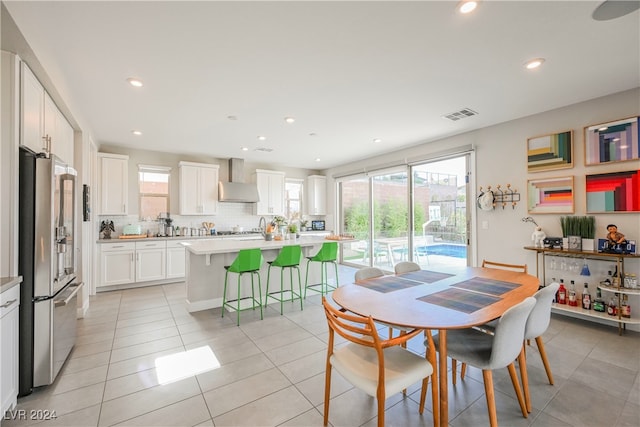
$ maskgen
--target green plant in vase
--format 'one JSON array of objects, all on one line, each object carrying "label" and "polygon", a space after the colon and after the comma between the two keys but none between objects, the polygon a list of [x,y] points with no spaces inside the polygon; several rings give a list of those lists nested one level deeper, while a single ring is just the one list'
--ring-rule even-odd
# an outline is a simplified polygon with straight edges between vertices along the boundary
[{"label": "green plant in vase", "polygon": [[290,235],[294,236],[299,237],[297,224],[293,223],[289,225],[289,231]]},{"label": "green plant in vase", "polygon": [[582,250],[595,251],[595,234],[596,230],[595,225],[595,216],[585,216],[581,218],[581,233],[580,233],[582,240]]}]

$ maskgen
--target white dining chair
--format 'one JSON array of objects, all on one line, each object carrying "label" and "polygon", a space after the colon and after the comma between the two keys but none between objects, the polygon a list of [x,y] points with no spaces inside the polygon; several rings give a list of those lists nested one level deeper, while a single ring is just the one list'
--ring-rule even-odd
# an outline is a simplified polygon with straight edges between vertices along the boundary
[{"label": "white dining chair", "polygon": [[[528,414],[522,391],[518,379],[514,362],[521,352],[526,323],[529,315],[536,303],[536,298],[528,297],[521,302],[508,309],[498,321],[494,335],[488,334],[473,328],[448,331],[446,345],[448,356],[478,368],[482,370],[490,424],[493,427],[498,425],[495,402],[492,370],[507,367],[523,416],[527,418]],[[438,349],[440,336],[433,337],[435,345]],[[430,345],[425,341],[426,346]]]},{"label": "white dining chair", "polygon": [[381,269],[374,267],[363,267],[356,271],[354,276],[355,282],[358,282],[378,277],[382,277],[385,273]]},{"label": "white dining chair", "polygon": [[[365,317],[342,311],[330,304],[323,295],[322,301],[329,328],[329,334],[325,376],[324,411],[324,425],[328,425],[332,368],[353,385],[367,394],[377,399],[377,426],[381,427],[385,426],[385,402],[388,397],[404,390],[418,381],[422,382],[419,406],[419,413],[423,414],[429,376],[434,374],[433,363],[426,358],[403,348],[401,344],[421,333],[420,329],[414,329],[401,336],[381,341],[371,316]],[[334,348],[335,334],[345,339],[349,343]],[[434,425],[438,408],[434,404]]]},{"label": "white dining chair", "polygon": [[534,296],[536,300],[536,304],[529,316],[526,323],[522,350],[518,360],[520,369],[527,411],[531,413],[531,407],[530,394],[528,384],[528,375],[526,363],[526,342],[534,338],[550,384],[554,384],[553,377],[542,338],[550,323],[551,310],[552,302],[559,287],[558,283],[554,282],[539,290]]},{"label": "white dining chair", "polygon": [[395,273],[396,275],[406,273],[417,271],[420,271],[421,269],[420,265],[414,262],[406,261],[405,261],[397,263],[394,267]]}]

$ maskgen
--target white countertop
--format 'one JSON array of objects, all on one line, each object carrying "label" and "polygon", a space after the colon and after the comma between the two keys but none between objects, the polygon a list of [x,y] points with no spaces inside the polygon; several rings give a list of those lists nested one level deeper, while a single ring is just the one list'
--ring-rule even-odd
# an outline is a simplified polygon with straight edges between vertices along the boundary
[{"label": "white countertop", "polygon": [[0,277],[0,293],[2,293],[18,285],[22,282],[22,276],[18,276],[16,277]]},{"label": "white countertop", "polygon": [[[223,253],[237,252],[242,249],[246,249],[259,248],[263,250],[278,249],[290,245],[298,245],[305,247],[320,245],[328,240],[323,237],[315,236],[303,237],[294,240],[266,241],[261,238],[258,240],[208,240],[185,242],[182,243],[190,253],[197,255],[222,254]],[[354,240],[342,240],[337,243],[350,242]]]}]

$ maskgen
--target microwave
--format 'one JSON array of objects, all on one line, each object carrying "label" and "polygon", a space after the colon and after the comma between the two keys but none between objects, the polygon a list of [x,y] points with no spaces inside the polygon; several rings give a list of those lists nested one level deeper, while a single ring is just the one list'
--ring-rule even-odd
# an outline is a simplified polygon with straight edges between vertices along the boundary
[{"label": "microwave", "polygon": [[325,231],[325,221],[323,220],[312,220],[311,223],[311,229],[314,231]]}]

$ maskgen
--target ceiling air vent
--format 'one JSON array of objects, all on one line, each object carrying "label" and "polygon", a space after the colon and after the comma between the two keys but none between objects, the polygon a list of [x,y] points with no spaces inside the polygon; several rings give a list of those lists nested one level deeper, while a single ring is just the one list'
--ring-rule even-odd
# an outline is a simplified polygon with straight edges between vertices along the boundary
[{"label": "ceiling air vent", "polygon": [[268,152],[272,152],[273,150],[272,148],[262,147],[258,147],[260,148],[256,148],[255,151]]},{"label": "ceiling air vent", "polygon": [[478,114],[477,112],[469,108],[462,108],[464,109],[447,114],[443,116],[445,118],[453,121],[457,121],[465,118],[473,116]]}]

